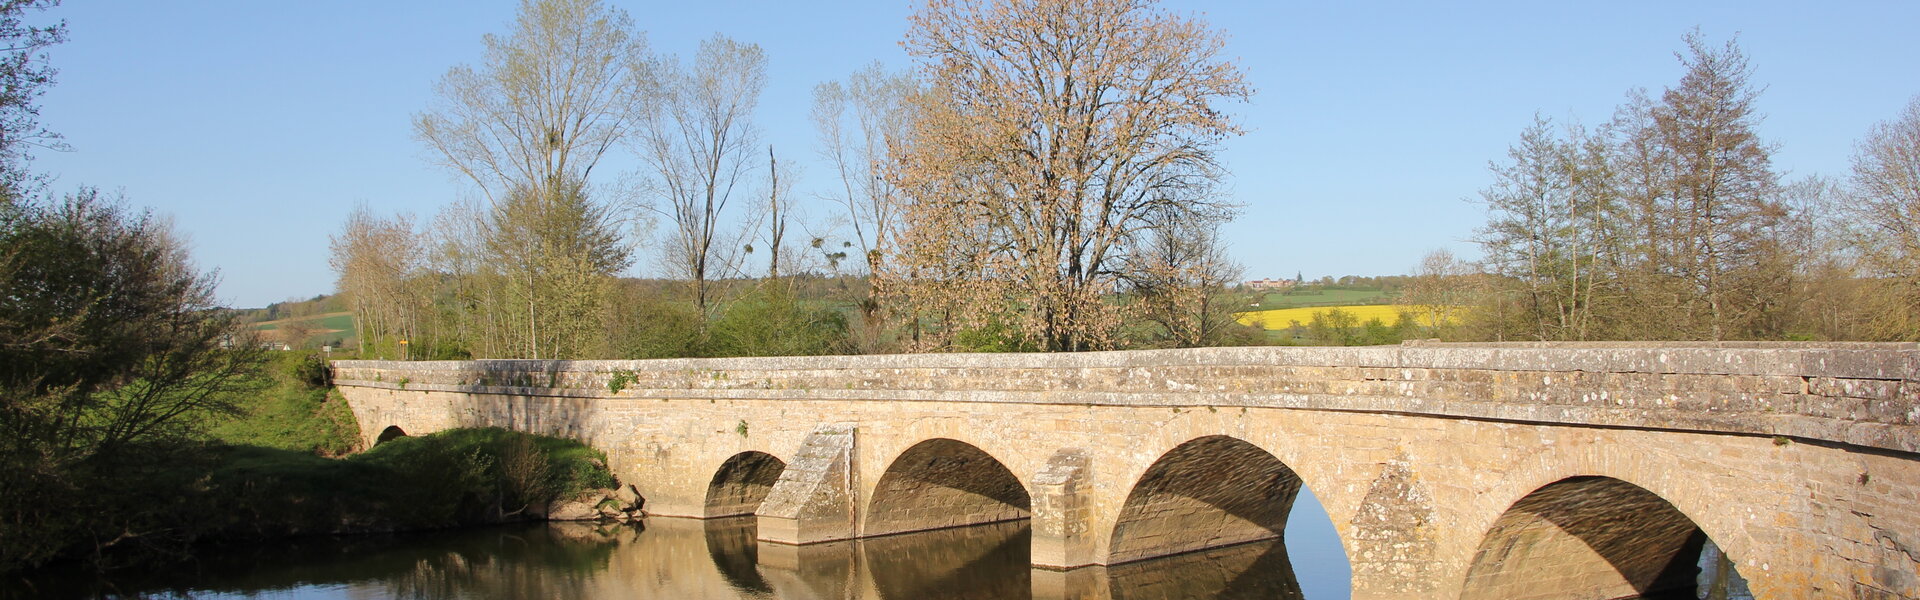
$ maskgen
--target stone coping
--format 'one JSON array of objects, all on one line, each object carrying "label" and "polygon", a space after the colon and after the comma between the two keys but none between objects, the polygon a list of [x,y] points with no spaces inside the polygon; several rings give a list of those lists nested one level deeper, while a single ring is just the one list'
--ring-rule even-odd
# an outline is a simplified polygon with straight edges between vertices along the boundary
[{"label": "stone coping", "polygon": [[1071,353],[921,354],[627,360],[534,360],[418,361],[334,360],[335,369],[376,369],[405,372],[513,370],[546,372],[777,371],[807,371],[859,369],[1077,369],[1176,366],[1286,366],[1447,369],[1563,372],[1794,376],[1920,382],[1920,343],[1683,342],[1667,343],[1595,342],[1579,343],[1478,343],[1456,344],[1417,342],[1394,346],[1354,347],[1237,347]]}]

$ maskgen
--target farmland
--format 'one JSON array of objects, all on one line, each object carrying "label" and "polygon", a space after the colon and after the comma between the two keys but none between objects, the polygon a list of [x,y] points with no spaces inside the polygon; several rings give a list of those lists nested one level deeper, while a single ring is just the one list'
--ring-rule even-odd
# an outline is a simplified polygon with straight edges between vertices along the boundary
[{"label": "farmland", "polygon": [[1280,292],[1270,292],[1262,294],[1257,298],[1258,307],[1262,309],[1276,309],[1321,306],[1340,306],[1382,304],[1391,302],[1395,295],[1392,291],[1376,288],[1325,287],[1316,285],[1307,285],[1297,289]]},{"label": "farmland", "polygon": [[1402,313],[1414,315],[1417,324],[1424,327],[1432,326],[1431,320],[1420,307],[1397,305],[1373,304],[1367,305],[1320,306],[1263,310],[1238,313],[1235,318],[1242,324],[1259,326],[1269,330],[1281,330],[1290,328],[1296,323],[1303,326],[1311,323],[1316,314],[1323,314],[1338,310],[1354,317],[1355,323],[1363,323],[1378,318],[1383,324],[1394,324],[1398,322]]},{"label": "farmland", "polygon": [[278,329],[283,324],[291,322],[310,322],[316,329],[328,332],[351,332],[353,328],[353,318],[350,312],[335,312],[330,313],[262,322],[255,325],[255,330],[266,331]]}]

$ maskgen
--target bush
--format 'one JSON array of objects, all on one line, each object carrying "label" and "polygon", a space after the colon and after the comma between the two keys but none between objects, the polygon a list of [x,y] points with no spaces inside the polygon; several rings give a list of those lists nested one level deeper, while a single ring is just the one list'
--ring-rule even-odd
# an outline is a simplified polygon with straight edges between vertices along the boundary
[{"label": "bush", "polygon": [[295,354],[291,360],[286,360],[286,371],[293,381],[303,384],[310,388],[324,388],[332,386],[330,366],[326,358],[319,353],[309,353]]},{"label": "bush", "polygon": [[839,312],[825,307],[810,307],[797,300],[791,290],[782,282],[775,281],[764,285],[727,306],[724,313],[712,323],[706,356],[794,356],[845,353],[851,348],[845,316]]}]

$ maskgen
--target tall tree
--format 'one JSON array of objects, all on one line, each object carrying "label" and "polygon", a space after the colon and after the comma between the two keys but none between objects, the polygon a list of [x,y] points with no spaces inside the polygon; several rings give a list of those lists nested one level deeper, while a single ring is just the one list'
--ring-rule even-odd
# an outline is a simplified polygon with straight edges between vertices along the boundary
[{"label": "tall tree", "polygon": [[550,187],[543,193],[530,189],[517,190],[488,214],[486,245],[504,299],[516,309],[505,315],[503,333],[514,355],[535,358],[582,358],[602,355],[606,348],[602,334],[604,304],[611,291],[613,275],[630,265],[628,249],[604,206],[588,199],[585,190],[578,183],[564,187]]},{"label": "tall tree", "polygon": [[648,84],[650,59],[644,38],[624,11],[604,6],[597,0],[523,0],[512,33],[504,37],[492,34],[484,36],[485,58],[481,67],[456,66],[437,85],[439,100],[433,109],[414,118],[415,134],[437,152],[443,164],[473,181],[493,203],[517,189],[531,189],[538,194],[586,180],[601,158],[636,126],[635,109],[642,105]]},{"label": "tall tree", "polygon": [[893,178],[885,175],[905,149],[919,86],[909,73],[888,71],[877,61],[850,75],[844,82],[825,82],[815,87],[812,117],[820,138],[819,154],[832,166],[840,188],[828,195],[843,206],[848,226],[868,280],[867,297],[861,301],[860,338],[869,349],[878,348],[883,315],[883,289],[874,279],[891,252],[898,234],[899,193]]},{"label": "tall tree", "polygon": [[647,164],[655,196],[660,200],[653,208],[667,219],[673,228],[666,253],[670,269],[692,281],[695,304],[705,314],[713,300],[708,280],[725,272],[729,265],[723,240],[724,214],[738,186],[753,176],[758,134],[751,117],[766,83],[766,57],[762,48],[717,35],[703,42],[691,66],[686,68],[671,60],[659,63],[659,81],[638,143],[642,158]]},{"label": "tall tree", "polygon": [[908,73],[890,72],[877,62],[851,74],[845,82],[826,82],[815,87],[812,117],[820,138],[819,154],[833,166],[841,189],[829,195],[845,207],[849,226],[870,273],[874,270],[895,234],[897,191],[891,179],[883,175],[905,144],[911,122],[913,102],[918,86]]},{"label": "tall tree", "polygon": [[1904,339],[1920,339],[1920,259],[1920,96],[1914,97],[1898,117],[1875,125],[1857,146],[1853,156],[1850,198],[1845,211],[1853,225],[1854,248],[1872,277],[1884,287],[1886,306],[1880,307],[1881,337]]},{"label": "tall tree", "polygon": [[[768,279],[780,279],[785,261],[791,261],[791,256],[783,257],[787,230],[793,217],[793,207],[791,198],[786,198],[793,184],[792,166],[782,168],[770,144],[768,150],[768,203],[764,217],[767,223],[765,243],[769,255]],[[788,274],[793,273],[789,267]]]},{"label": "tall tree", "polygon": [[1623,156],[1616,163],[1625,179],[1632,228],[1642,239],[1626,262],[1634,289],[1630,296],[1642,305],[1628,313],[1641,317],[1635,336],[1724,339],[1776,336],[1766,328],[1770,313],[1780,310],[1790,283],[1778,263],[1779,251],[1765,233],[1788,216],[1777,195],[1777,174],[1770,169],[1773,146],[1760,139],[1756,130],[1760,118],[1754,104],[1760,92],[1749,83],[1752,67],[1733,40],[1714,48],[1697,30],[1686,36],[1687,54],[1676,55],[1687,70],[1677,86],[1666,89],[1657,101],[1636,97],[1616,121]]},{"label": "tall tree", "polygon": [[1597,333],[1601,314],[1598,306],[1608,283],[1602,257],[1615,227],[1616,209],[1606,171],[1604,144],[1597,144],[1579,128],[1568,128],[1563,138],[1549,120],[1538,116],[1509,150],[1507,163],[1489,163],[1495,184],[1480,192],[1490,219],[1477,235],[1489,270],[1513,283],[1509,326],[1517,336],[1542,340],[1586,340]]},{"label": "tall tree", "polygon": [[1015,307],[1008,316],[1027,343],[1051,350],[1086,350],[1111,346],[1119,320],[1101,297],[1118,289],[1126,257],[1157,214],[1173,213],[1182,219],[1222,219],[1231,211],[1212,194],[1222,170],[1215,159],[1220,139],[1239,133],[1217,104],[1252,94],[1237,67],[1221,57],[1222,36],[1199,20],[1171,14],[1147,0],[934,0],[912,17],[906,46],[935,87],[917,107],[914,131],[891,182],[905,192],[903,256],[889,278],[907,286],[931,283],[962,293],[974,304]]},{"label": "tall tree", "polygon": [[[649,96],[652,64],[644,38],[625,13],[594,0],[524,0],[511,35],[485,37],[485,61],[479,68],[456,66],[439,82],[439,104],[415,119],[416,135],[436,151],[444,165],[472,180],[488,200],[482,217],[488,268],[500,272],[495,282],[509,287],[481,297],[513,304],[488,313],[513,317],[513,325],[488,328],[489,334],[512,339],[493,345],[513,357],[574,358],[591,346],[577,343],[581,332],[600,325],[595,307],[603,301],[582,290],[607,290],[607,280],[627,265],[628,247],[616,232],[617,218],[588,194],[592,170],[613,147],[634,132]],[[550,297],[538,284],[569,281],[569,290]]]}]

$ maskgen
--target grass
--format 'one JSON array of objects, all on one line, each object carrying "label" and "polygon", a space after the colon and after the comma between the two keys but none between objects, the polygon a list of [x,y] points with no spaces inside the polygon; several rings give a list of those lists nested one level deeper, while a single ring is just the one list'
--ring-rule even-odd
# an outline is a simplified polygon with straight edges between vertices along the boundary
[{"label": "grass", "polygon": [[240,399],[241,414],[211,419],[206,425],[208,433],[216,440],[227,444],[247,445],[330,456],[343,455],[358,449],[358,426],[345,400],[335,390],[317,385],[313,373],[302,371],[311,367],[312,356],[304,353],[283,352],[271,354],[247,397]]},{"label": "grass", "polygon": [[254,328],[261,331],[278,329],[282,324],[292,322],[312,322],[317,329],[345,332],[349,333],[353,332],[354,322],[352,314],[348,312],[337,312],[263,322],[255,324]]},{"label": "grass", "polygon": [[1315,286],[1305,289],[1266,293],[1258,300],[1260,309],[1265,310],[1317,306],[1339,306],[1381,304],[1388,303],[1392,298],[1387,292],[1377,289],[1348,289],[1342,288],[1326,289]]}]

